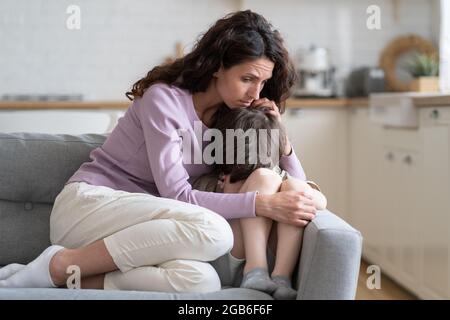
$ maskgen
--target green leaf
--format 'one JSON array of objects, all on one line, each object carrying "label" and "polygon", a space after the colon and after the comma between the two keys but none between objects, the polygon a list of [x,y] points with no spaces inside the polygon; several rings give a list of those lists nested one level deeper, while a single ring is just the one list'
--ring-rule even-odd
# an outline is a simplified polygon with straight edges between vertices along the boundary
[{"label": "green leaf", "polygon": [[439,63],[438,59],[436,55],[424,54],[417,54],[408,64],[408,70],[413,77],[430,76],[437,76],[439,72]]}]

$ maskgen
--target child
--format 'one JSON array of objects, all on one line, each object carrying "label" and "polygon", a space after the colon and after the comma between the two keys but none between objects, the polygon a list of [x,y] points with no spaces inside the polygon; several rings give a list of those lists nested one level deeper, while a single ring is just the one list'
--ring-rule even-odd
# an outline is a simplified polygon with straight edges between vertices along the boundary
[{"label": "child", "polygon": [[[274,175],[268,190],[266,186],[258,186],[258,192],[265,193],[273,193],[283,190],[289,190],[304,191],[311,196],[317,210],[325,210],[327,201],[317,185],[311,181],[302,181],[292,177],[278,166],[279,161],[285,146],[286,137],[284,129],[279,121],[273,116],[267,113],[267,108],[239,108],[225,112],[217,111],[213,127],[221,131],[223,143],[223,163],[216,163],[213,171],[196,179],[192,184],[192,188],[203,191],[231,193],[244,192],[245,181],[255,170],[259,169],[266,174]],[[268,271],[266,253],[268,236],[273,221],[263,217],[242,219],[233,219],[228,221],[232,228],[236,240],[242,238],[246,259],[244,269],[244,275],[240,287],[248,288],[263,291],[273,295],[274,299],[295,299],[297,292],[292,288],[291,281],[292,273],[297,261],[302,242],[303,228],[280,223],[277,226],[277,245],[275,267],[270,278]],[[237,162],[238,145],[227,145],[226,133],[227,129],[241,129],[245,132],[250,129],[255,129],[258,134],[261,129],[266,129],[268,140],[265,135],[266,150],[278,150],[268,155],[263,163],[259,157],[250,161],[249,149],[261,143],[261,136],[256,134],[250,141],[246,140],[240,151],[245,151],[245,164]],[[234,160],[232,164],[226,164],[227,154],[233,150]],[[273,129],[277,129],[279,134],[275,135]],[[264,232],[265,238],[260,236]]]}]

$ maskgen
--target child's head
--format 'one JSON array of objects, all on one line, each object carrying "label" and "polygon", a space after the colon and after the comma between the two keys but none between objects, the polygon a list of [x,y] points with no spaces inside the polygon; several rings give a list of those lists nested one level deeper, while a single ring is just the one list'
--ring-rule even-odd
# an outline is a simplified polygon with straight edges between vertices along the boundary
[{"label": "child's head", "polygon": [[[259,168],[271,168],[278,164],[281,155],[285,148],[286,140],[285,130],[279,121],[272,115],[267,113],[268,107],[230,109],[224,107],[217,112],[214,127],[221,131],[223,139],[223,164],[216,164],[218,170],[226,174],[230,174],[230,182],[233,183],[237,181],[245,179],[255,170]],[[227,144],[226,129],[231,129],[236,130],[241,129],[248,135],[244,140],[244,145],[239,146],[239,139],[233,138],[231,145]],[[227,154],[232,152],[234,155],[232,164],[227,163]],[[245,160],[244,163],[238,162],[239,152],[245,151],[245,155],[240,155]],[[253,128],[254,130],[246,131]],[[252,132],[256,134],[250,134]]]}]

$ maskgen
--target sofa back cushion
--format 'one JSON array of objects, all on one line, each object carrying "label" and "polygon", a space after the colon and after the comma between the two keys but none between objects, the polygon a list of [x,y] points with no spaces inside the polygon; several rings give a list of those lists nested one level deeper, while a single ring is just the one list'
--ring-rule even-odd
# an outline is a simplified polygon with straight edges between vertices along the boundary
[{"label": "sofa back cushion", "polygon": [[33,259],[50,244],[49,237],[49,220],[52,204],[66,182],[84,162],[89,161],[89,153],[97,147],[102,145],[107,136],[98,134],[69,135],[63,134],[21,133],[0,133],[0,266],[13,262],[26,263]]}]

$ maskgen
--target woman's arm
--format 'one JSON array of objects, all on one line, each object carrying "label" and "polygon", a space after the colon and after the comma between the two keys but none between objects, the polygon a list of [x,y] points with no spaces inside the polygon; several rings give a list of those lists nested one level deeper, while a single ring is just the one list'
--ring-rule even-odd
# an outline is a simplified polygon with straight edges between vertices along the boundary
[{"label": "woman's arm", "polygon": [[299,160],[296,155],[293,148],[288,139],[287,138],[287,143],[285,153],[280,160],[280,167],[288,172],[292,176],[304,185],[304,189],[312,196],[312,199],[317,210],[322,210],[326,209],[327,204],[327,200],[324,194],[320,190],[319,186],[315,182],[311,181],[306,181],[306,176],[304,171]]},{"label": "woman's arm", "polygon": [[280,166],[282,169],[286,171],[293,177],[303,181],[306,181],[306,176],[299,159],[298,159],[294,149],[291,145],[291,153],[288,155],[282,155],[280,158]]},{"label": "woman's arm", "polygon": [[189,177],[183,163],[183,157],[180,145],[181,139],[178,134],[178,128],[187,126],[178,119],[180,113],[186,112],[185,106],[179,106],[177,97],[174,97],[168,86],[159,86],[155,85],[148,88],[139,102],[137,110],[144,137],[149,164],[154,181],[161,196],[194,204],[207,208],[221,215],[226,219],[245,218],[254,217],[255,215],[262,216],[284,223],[300,226],[304,226],[314,218],[315,212],[312,201],[308,196],[301,192],[291,191],[280,192],[273,195],[259,195],[255,192],[251,192],[232,194],[224,194],[194,190],[188,181]]},{"label": "woman's arm", "polygon": [[[309,186],[303,181],[293,178],[290,179],[302,183],[302,187],[300,187],[295,191],[282,191],[271,195],[265,194],[257,194],[255,201],[256,216],[263,216],[279,222],[294,225],[300,227],[304,227],[311,220],[315,217],[316,211],[315,205],[312,193],[308,191]],[[244,180],[233,183],[229,183],[229,176],[225,176],[223,181],[219,181],[219,187],[221,192],[230,193],[238,193],[245,181]]]},{"label": "woman's arm", "polygon": [[178,118],[184,107],[177,105],[178,101],[168,87],[162,86],[151,86],[146,92],[140,102],[138,109],[139,120],[143,130],[149,163],[154,181],[161,196],[167,198],[183,201],[204,207],[221,215],[226,219],[254,217],[256,192],[251,192],[236,194],[224,194],[194,190],[188,181],[189,177],[183,163],[183,157],[180,145],[181,141],[177,129],[187,125],[181,122]]}]

